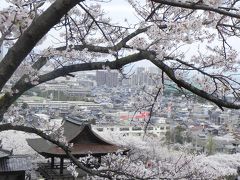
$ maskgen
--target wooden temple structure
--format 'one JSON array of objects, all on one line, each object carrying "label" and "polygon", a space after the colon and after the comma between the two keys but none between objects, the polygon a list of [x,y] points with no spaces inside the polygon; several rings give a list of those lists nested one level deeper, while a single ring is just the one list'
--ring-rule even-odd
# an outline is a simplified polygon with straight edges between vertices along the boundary
[{"label": "wooden temple structure", "polygon": [[[72,144],[72,147],[70,148],[71,152],[76,158],[88,156],[90,154],[93,156],[98,158],[98,163],[101,164],[101,157],[109,153],[114,153],[120,150],[125,152],[129,150],[123,149],[123,148],[108,142],[102,138],[92,130],[91,125],[87,124],[87,125],[75,120],[70,118],[66,118],[63,125],[64,132],[63,134],[67,141],[67,142]],[[50,158],[51,160],[50,164],[46,167],[52,171],[54,170],[53,176],[57,177],[56,170],[59,169],[58,178],[56,179],[61,179],[60,176],[64,174],[64,159],[68,159],[68,158],[64,151],[56,145],[42,138],[37,138],[33,139],[27,139],[27,143],[37,152],[46,158]],[[40,172],[45,178],[50,179],[54,179],[54,177],[50,177],[45,168],[41,168],[46,172],[43,173]],[[60,165],[57,165],[55,162],[56,157],[60,159]],[[68,178],[63,178],[66,179]]]}]

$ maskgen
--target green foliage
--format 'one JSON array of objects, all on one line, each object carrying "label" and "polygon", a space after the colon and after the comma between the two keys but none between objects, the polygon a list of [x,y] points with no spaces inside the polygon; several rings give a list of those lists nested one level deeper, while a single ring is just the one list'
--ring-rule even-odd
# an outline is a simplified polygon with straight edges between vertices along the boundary
[{"label": "green foliage", "polygon": [[178,126],[173,129],[169,131],[167,131],[165,135],[166,135],[166,143],[175,143],[184,144],[185,142],[189,142],[188,143],[192,141],[192,139],[190,135],[190,134],[187,133],[186,129],[181,126]]},{"label": "green foliage", "polygon": [[29,105],[27,103],[23,102],[21,106],[22,109],[28,109],[29,107]]},{"label": "green foliage", "polygon": [[210,155],[214,154],[216,146],[215,142],[214,141],[212,136],[209,136],[208,139],[206,146],[207,151],[208,155]]}]

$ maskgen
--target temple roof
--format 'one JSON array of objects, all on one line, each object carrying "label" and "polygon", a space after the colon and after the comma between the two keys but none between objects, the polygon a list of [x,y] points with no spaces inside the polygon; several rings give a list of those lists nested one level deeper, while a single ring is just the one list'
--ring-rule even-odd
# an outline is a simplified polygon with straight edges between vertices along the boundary
[{"label": "temple roof", "polygon": [[4,158],[1,158],[0,161],[0,173],[2,172],[6,172],[21,171],[30,170],[32,167],[31,161],[29,160],[27,156],[21,155],[10,155],[12,156],[8,156]]},{"label": "temple roof", "polygon": [[0,148],[0,173],[5,172],[3,173],[9,172],[30,170],[32,167],[32,165],[28,156],[24,155],[12,155],[13,151],[11,149],[10,151],[2,148],[1,146]]},{"label": "temple roof", "polygon": [[[92,130],[91,125],[83,125],[80,123],[71,119],[66,119],[63,125],[64,133],[63,133],[68,143],[73,143],[73,145],[70,149],[72,154],[77,157],[81,157],[86,156],[91,153],[94,156],[100,156],[104,155],[108,153],[113,153],[119,150],[124,150],[124,149],[120,147],[110,143],[105,140],[98,135]],[[28,144],[36,151],[40,154],[46,157],[65,157],[66,155],[64,151],[56,145],[42,138],[37,138],[35,139],[27,139]]]}]

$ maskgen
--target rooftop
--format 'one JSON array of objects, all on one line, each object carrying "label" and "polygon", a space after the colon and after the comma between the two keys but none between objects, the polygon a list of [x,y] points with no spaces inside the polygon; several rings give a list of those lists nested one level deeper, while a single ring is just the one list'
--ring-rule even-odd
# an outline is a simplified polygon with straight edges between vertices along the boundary
[{"label": "rooftop", "polygon": [[[91,154],[95,156],[100,156],[104,155],[108,153],[113,153],[119,150],[124,150],[124,148],[115,145],[108,142],[102,138],[94,132],[93,131],[91,125],[81,124],[83,123],[77,120],[78,119],[71,118],[67,118],[64,123],[63,126],[64,131],[63,134],[66,139],[68,143],[73,143],[73,145],[70,150],[71,150],[71,153],[77,157],[81,157],[86,156],[89,154]],[[36,151],[40,154],[46,157],[66,157],[66,155],[64,151],[60,148],[54,144],[44,139],[40,138],[35,138],[37,139],[27,139],[28,144]],[[56,135],[53,132],[52,136]],[[60,132],[61,129],[56,130]]]}]

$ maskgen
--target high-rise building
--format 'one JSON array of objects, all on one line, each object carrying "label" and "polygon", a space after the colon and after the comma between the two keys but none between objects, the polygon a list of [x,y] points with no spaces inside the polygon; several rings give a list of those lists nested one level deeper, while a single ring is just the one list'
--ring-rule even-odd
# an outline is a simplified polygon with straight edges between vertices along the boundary
[{"label": "high-rise building", "polygon": [[118,72],[107,72],[106,75],[106,85],[110,87],[114,87],[118,86]]},{"label": "high-rise building", "polygon": [[158,69],[160,68],[154,67],[147,67],[149,68],[141,67],[137,67],[134,74],[130,76],[130,78],[124,82],[124,85],[127,85],[133,87],[137,86],[141,86],[145,85],[152,86],[156,83],[160,83],[161,77],[161,70]]},{"label": "high-rise building", "polygon": [[97,86],[105,85],[106,83],[106,72],[104,71],[96,71],[96,78]]},{"label": "high-rise building", "polygon": [[150,67],[148,67],[148,72],[152,73],[159,74],[161,73],[161,69],[157,68],[159,67],[152,66]]},{"label": "high-rise building", "polygon": [[137,74],[143,74],[145,72],[145,68],[143,67],[137,67],[137,71],[136,69]]},{"label": "high-rise building", "polygon": [[96,74],[96,78],[97,86],[105,85],[109,87],[114,87],[118,86],[119,82],[118,84],[119,81],[118,76],[118,72],[114,71],[109,71],[111,72],[105,71],[97,71]]}]

